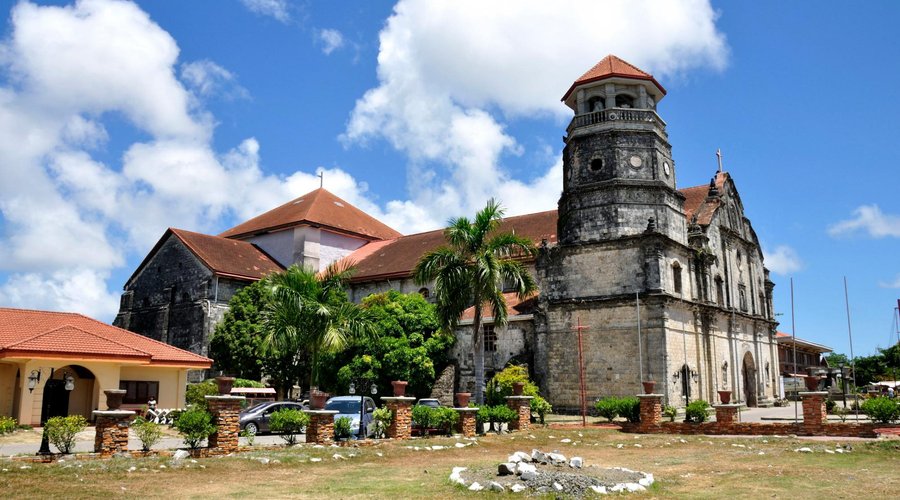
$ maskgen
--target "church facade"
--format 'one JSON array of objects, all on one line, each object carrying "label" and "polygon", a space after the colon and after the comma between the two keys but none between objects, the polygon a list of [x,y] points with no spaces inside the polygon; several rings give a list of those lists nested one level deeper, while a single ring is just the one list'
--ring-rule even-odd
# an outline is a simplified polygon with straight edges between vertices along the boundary
[{"label": "church facade", "polygon": [[[589,402],[607,395],[631,395],[641,391],[641,381],[653,380],[668,404],[679,406],[696,399],[718,402],[717,390],[731,390],[734,399],[752,406],[768,404],[777,392],[778,371],[771,283],[764,265],[762,252],[731,176],[720,167],[708,185],[679,189],[664,120],[656,112],[665,90],[651,75],[614,56],[607,56],[575,82],[562,99],[575,112],[565,138],[562,192],[557,210],[506,218],[502,230],[529,237],[540,247],[536,258],[526,263],[538,281],[539,294],[523,302],[508,293],[509,325],[494,325],[489,313],[485,319],[486,369],[490,374],[512,361],[527,363],[542,391],[554,406],[565,411],[579,409],[583,397]],[[442,230],[403,236],[320,188],[213,238],[226,254],[228,246],[239,240],[281,268],[297,262],[319,268],[342,258],[358,268],[350,287],[351,299],[358,301],[368,295],[390,289],[429,295],[431,287],[415,285],[410,274],[423,253],[444,244]],[[461,319],[454,353],[457,363],[457,387],[462,390],[473,388],[471,309]],[[133,277],[126,286],[120,318],[134,317],[134,303],[139,281]],[[136,273],[164,264],[163,252],[154,249]],[[159,338],[160,332],[133,330]]]}]

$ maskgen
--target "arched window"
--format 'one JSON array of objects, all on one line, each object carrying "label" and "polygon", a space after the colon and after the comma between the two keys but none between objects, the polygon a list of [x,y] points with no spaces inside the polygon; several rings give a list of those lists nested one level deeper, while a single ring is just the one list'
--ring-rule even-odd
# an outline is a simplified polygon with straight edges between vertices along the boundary
[{"label": "arched window", "polygon": [[682,269],[679,263],[676,262],[672,264],[673,278],[673,286],[675,294],[682,294]]},{"label": "arched window", "polygon": [[588,99],[588,112],[602,111],[605,107],[605,103],[603,97],[599,96],[594,96]]},{"label": "arched window", "polygon": [[634,108],[634,99],[630,96],[624,94],[620,94],[615,96],[616,107],[621,108]]},{"label": "arched window", "polygon": [[724,306],[724,290],[723,281],[721,276],[716,276],[715,280],[716,298],[716,303],[721,306]]}]

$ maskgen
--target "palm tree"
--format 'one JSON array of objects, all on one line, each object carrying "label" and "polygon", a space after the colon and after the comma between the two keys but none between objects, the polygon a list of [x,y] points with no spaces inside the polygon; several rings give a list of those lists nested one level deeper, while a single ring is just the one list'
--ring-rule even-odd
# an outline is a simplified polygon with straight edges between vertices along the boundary
[{"label": "palm tree", "polygon": [[353,273],[353,267],[333,265],[320,273],[294,264],[283,272],[266,277],[266,283],[271,292],[272,297],[263,314],[264,346],[268,353],[275,353],[299,363],[308,351],[310,362],[310,388],[315,387],[318,381],[318,360],[320,352],[342,350],[354,339],[374,335],[374,325],[369,320],[367,312],[347,300],[343,285]]},{"label": "palm tree", "polygon": [[535,249],[533,242],[528,239],[508,233],[495,234],[505,211],[491,198],[483,210],[478,212],[473,221],[463,217],[451,219],[443,234],[450,246],[443,246],[427,253],[420,259],[414,271],[414,280],[421,286],[434,281],[434,294],[439,317],[444,327],[451,330],[457,325],[461,315],[467,308],[474,306],[473,334],[474,342],[475,400],[478,404],[483,404],[484,368],[484,339],[481,331],[482,307],[488,304],[492,310],[495,325],[505,325],[507,321],[506,301],[503,294],[504,284],[512,288],[522,301],[538,289],[533,278],[523,264],[513,257],[534,255]]}]

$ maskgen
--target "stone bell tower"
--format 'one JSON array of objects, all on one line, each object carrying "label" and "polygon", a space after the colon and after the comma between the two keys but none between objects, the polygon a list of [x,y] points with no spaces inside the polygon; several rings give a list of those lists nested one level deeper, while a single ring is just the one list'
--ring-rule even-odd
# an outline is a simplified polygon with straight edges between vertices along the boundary
[{"label": "stone bell tower", "polygon": [[[541,290],[535,324],[536,337],[535,365],[539,383],[559,409],[575,409],[580,405],[578,341],[574,332],[579,325],[591,328],[582,336],[585,385],[588,401],[607,395],[631,395],[640,392],[642,380],[666,374],[666,323],[672,297],[680,297],[681,286],[670,279],[672,264],[687,266],[688,245],[683,195],[676,190],[675,169],[665,123],[657,113],[657,104],[665,95],[665,90],[651,75],[610,54],[574,82],[562,99],[575,113],[565,135],[563,192],[558,204],[558,245],[543,247],[535,269]],[[640,297],[640,332],[636,303]]]},{"label": "stone bell tower", "polygon": [[682,208],[683,202],[676,190],[675,168],[664,122],[657,113],[657,104],[667,93],[653,76],[610,54],[575,81],[562,99],[575,113],[565,138],[563,195],[559,203],[559,241],[562,245],[592,243],[635,235],[651,227],[680,242],[685,244],[685,224]]}]

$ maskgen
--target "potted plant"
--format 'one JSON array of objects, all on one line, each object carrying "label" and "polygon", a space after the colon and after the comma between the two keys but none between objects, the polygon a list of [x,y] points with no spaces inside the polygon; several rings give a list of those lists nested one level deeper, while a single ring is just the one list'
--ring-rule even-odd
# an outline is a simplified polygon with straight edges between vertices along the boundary
[{"label": "potted plant", "polygon": [[351,437],[351,432],[352,418],[345,416],[335,419],[334,424],[335,439],[338,441],[345,441]]},{"label": "potted plant", "polygon": [[106,396],[108,410],[119,410],[123,401],[124,396],[126,395],[127,391],[122,389],[112,389],[110,390],[105,390],[104,393]]},{"label": "potted plant", "polygon": [[220,376],[215,378],[215,380],[218,390],[219,395],[230,395],[235,379],[235,377],[224,376]]},{"label": "potted plant", "polygon": [[729,404],[730,402],[732,393],[728,390],[719,390],[718,393],[722,404]]},{"label": "potted plant", "polygon": [[310,403],[311,409],[316,410],[322,410],[326,404],[329,394],[321,391],[316,390],[310,393]]},{"label": "potted plant", "polygon": [[806,387],[808,391],[817,391],[820,380],[818,376],[810,375],[805,378]]},{"label": "potted plant", "polygon": [[455,396],[458,407],[463,408],[467,407],[469,403],[471,397],[471,393],[465,392],[460,393],[456,393]]},{"label": "potted plant", "polygon": [[408,381],[401,381],[393,381],[391,382],[393,389],[393,393],[394,397],[402,397],[405,395],[405,391],[408,384]]},{"label": "potted plant", "polygon": [[655,381],[651,380],[647,381],[643,381],[642,383],[645,395],[646,394],[652,394],[655,387]]},{"label": "potted plant", "polygon": [[525,384],[524,382],[515,382],[512,384],[513,394],[515,396],[520,396],[524,393],[523,392]]}]

